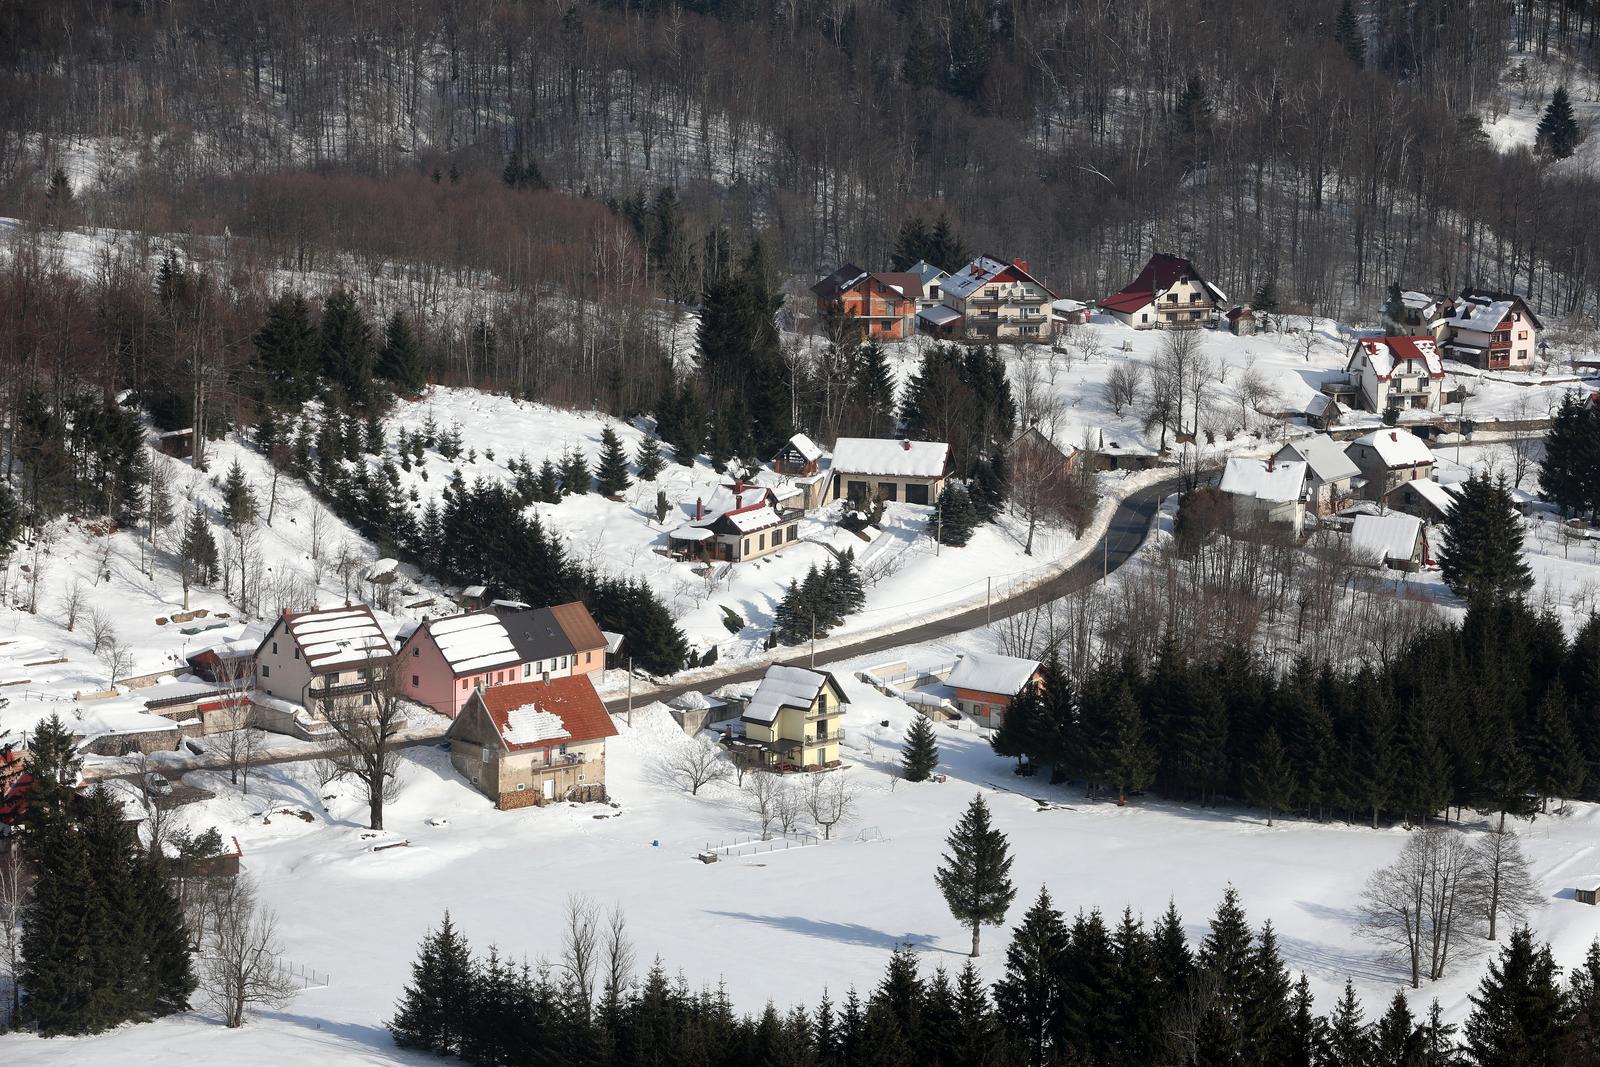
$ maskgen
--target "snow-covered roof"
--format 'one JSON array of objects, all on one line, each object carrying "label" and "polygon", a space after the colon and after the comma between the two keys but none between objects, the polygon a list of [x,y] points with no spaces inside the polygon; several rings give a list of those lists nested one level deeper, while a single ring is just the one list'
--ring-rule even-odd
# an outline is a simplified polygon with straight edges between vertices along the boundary
[{"label": "snow-covered roof", "polygon": [[963,655],[953,668],[945,681],[951,687],[1010,696],[1018,693],[1039,668],[1039,661],[995,654],[971,652]]},{"label": "snow-covered roof", "polygon": [[1417,479],[1401,484],[1410,486],[1419,495],[1443,515],[1448,515],[1453,508],[1456,498],[1455,487],[1444,485],[1432,479]]},{"label": "snow-covered roof", "polygon": [[1314,418],[1321,417],[1337,404],[1333,397],[1320,393],[1312,394],[1304,409],[1305,414]]},{"label": "snow-covered roof", "polygon": [[946,470],[949,447],[947,443],[869,438],[838,438],[833,449],[833,469],[842,474],[862,474],[905,477],[941,478]]},{"label": "snow-covered roof", "polygon": [[669,539],[690,542],[697,542],[711,539],[714,535],[711,530],[702,526],[696,526],[691,523],[678,527],[668,533]]},{"label": "snow-covered roof", "polygon": [[512,745],[521,745],[570,738],[570,734],[565,727],[563,720],[557,715],[539,708],[534,704],[510,710],[507,714],[507,724],[501,733],[506,742]]},{"label": "snow-covered roof", "polygon": [[749,533],[768,528],[781,521],[780,516],[770,505],[763,505],[727,512],[723,516],[739,533]]},{"label": "snow-covered roof", "polygon": [[789,445],[805,459],[809,462],[816,461],[824,454],[824,450],[804,433],[796,433],[790,438]]},{"label": "snow-covered roof", "polygon": [[606,642],[605,649],[608,655],[617,653],[621,648],[624,641],[624,635],[616,632],[601,630]]},{"label": "snow-covered roof", "polygon": [[142,700],[147,708],[192,702],[223,691],[219,686],[186,675],[184,678],[163,682],[136,690],[133,694]]},{"label": "snow-covered roof", "polygon": [[743,719],[768,726],[774,722],[783,708],[809,708],[831,676],[827,673],[783,665],[774,665],[769,668],[743,712]]},{"label": "snow-covered roof", "polygon": [[1220,487],[1224,493],[1272,502],[1292,502],[1300,499],[1308,467],[1303,460],[1278,461],[1247,457],[1234,457],[1227,460]]},{"label": "snow-covered roof", "polygon": [[395,574],[399,566],[399,560],[391,558],[382,558],[369,565],[365,571],[364,576],[368,581],[372,581]]},{"label": "snow-covered roof", "polygon": [[1281,457],[1285,452],[1292,452],[1307,463],[1313,476],[1321,482],[1335,482],[1360,476],[1360,470],[1350,459],[1343,444],[1334,440],[1326,434],[1318,434],[1287,443],[1278,453]]},{"label": "snow-covered roof", "polygon": [[1485,333],[1492,333],[1512,310],[1513,302],[1508,299],[1481,303],[1475,301],[1463,300],[1457,301],[1452,315],[1445,320],[1447,327]]},{"label": "snow-covered roof", "polygon": [[[532,746],[548,746],[567,741],[585,742],[615,736],[617,731],[586,674],[538,681],[494,686],[474,691],[471,700],[485,711],[508,749],[514,751]],[[469,716],[462,715],[451,725],[450,737],[457,738]],[[480,739],[467,734],[475,742]]]},{"label": "snow-covered roof", "polygon": [[1396,512],[1380,515],[1356,515],[1351,531],[1351,547],[1357,552],[1383,560],[1410,561],[1414,556],[1423,521],[1412,516]]},{"label": "snow-covered roof", "polygon": [[1440,302],[1439,298],[1423,292],[1415,291],[1402,291],[1401,300],[1403,306],[1412,311],[1424,311]]},{"label": "snow-covered roof", "polygon": [[1054,294],[1028,273],[1025,262],[1019,261],[1007,263],[994,256],[985,254],[977,257],[942,283],[942,289],[945,294],[965,299],[1009,270],[1024,280],[1043,289],[1053,300]]},{"label": "snow-covered roof", "polygon": [[934,326],[942,326],[961,318],[960,313],[946,306],[940,305],[920,310],[916,316]]},{"label": "snow-covered roof", "polygon": [[313,610],[297,614],[285,613],[286,626],[289,633],[299,646],[308,666],[314,672],[391,657],[393,649],[370,609],[365,604],[353,607]]},{"label": "snow-covered roof", "polygon": [[1363,445],[1374,450],[1387,466],[1391,468],[1434,463],[1434,455],[1420,438],[1404,429],[1389,428],[1371,432],[1356,439],[1351,445]]},{"label": "snow-covered roof", "polygon": [[948,273],[942,269],[929,263],[925,260],[920,260],[908,268],[909,272],[917,275],[925,291],[929,285],[942,279],[948,277]]},{"label": "snow-covered roof", "polygon": [[669,706],[682,710],[705,710],[726,707],[727,701],[708,696],[701,691],[690,690],[667,701]]},{"label": "snow-covered roof", "polygon": [[1054,310],[1063,314],[1074,314],[1085,310],[1087,306],[1086,302],[1079,300],[1067,298],[1054,300],[1052,306]]},{"label": "snow-covered roof", "polygon": [[481,598],[485,596],[487,592],[486,586],[480,585],[466,586],[462,591],[462,596],[472,598]]},{"label": "snow-covered roof", "polygon": [[427,625],[435,643],[455,674],[468,673],[519,662],[520,658],[509,633],[496,614],[485,611],[430,621]]},{"label": "snow-covered roof", "polygon": [[1430,377],[1443,377],[1444,370],[1433,338],[1422,336],[1390,336],[1363,338],[1357,342],[1358,350],[1364,353],[1376,376],[1381,379],[1390,378],[1400,363],[1421,362]]}]

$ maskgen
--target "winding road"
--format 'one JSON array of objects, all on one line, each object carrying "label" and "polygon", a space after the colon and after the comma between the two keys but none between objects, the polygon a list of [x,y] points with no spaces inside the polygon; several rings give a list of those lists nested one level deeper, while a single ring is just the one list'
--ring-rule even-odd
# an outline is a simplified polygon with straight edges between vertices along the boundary
[{"label": "winding road", "polygon": [[[1090,586],[1125,563],[1144,542],[1161,501],[1180,487],[1181,478],[1173,476],[1134,492],[1116,507],[1105,533],[1086,556],[1043,583],[983,606],[825,649],[828,663],[940,639],[978,628]],[[667,700],[692,690],[709,690],[725,684],[758,680],[765,674],[768,663],[737,668],[688,683],[672,684],[634,692],[634,705]],[[614,714],[624,713],[629,705],[627,696],[606,700],[607,710]],[[788,661],[797,665],[810,664],[810,653],[802,647]]]}]

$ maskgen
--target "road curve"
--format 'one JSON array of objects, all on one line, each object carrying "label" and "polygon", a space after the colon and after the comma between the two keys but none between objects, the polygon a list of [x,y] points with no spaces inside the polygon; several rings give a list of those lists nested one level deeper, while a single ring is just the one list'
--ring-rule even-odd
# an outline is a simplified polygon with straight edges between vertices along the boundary
[{"label": "road curve", "polygon": [[[1162,499],[1180,488],[1181,479],[1177,475],[1136,491],[1118,505],[1104,534],[1084,557],[1047,581],[1018,593],[959,613],[826,649],[826,661],[831,662],[858,657],[910,645],[932,641],[977,628],[1088,587],[1120,567],[1143,543]],[[689,683],[669,684],[635,696],[634,704],[665,701],[692,690],[709,690],[725,684],[757,680],[765,674],[768,664],[740,668]],[[625,712],[629,703],[625,696],[606,701],[607,710],[616,715]],[[802,666],[809,663],[809,652],[801,646],[788,660]]]}]

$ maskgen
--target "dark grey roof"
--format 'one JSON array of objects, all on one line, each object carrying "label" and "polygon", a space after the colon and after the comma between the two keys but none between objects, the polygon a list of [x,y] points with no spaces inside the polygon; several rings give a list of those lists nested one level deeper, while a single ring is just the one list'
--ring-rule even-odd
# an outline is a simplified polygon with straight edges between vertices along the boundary
[{"label": "dark grey roof", "polygon": [[547,659],[575,653],[575,648],[558,623],[553,613],[547,608],[515,610],[497,605],[492,609],[506,631],[522,662]]}]

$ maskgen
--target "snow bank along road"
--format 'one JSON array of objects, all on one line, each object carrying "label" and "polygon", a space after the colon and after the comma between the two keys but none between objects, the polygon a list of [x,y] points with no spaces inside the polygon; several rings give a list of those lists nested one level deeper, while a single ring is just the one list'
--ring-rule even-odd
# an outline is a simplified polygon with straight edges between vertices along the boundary
[{"label": "snow bank along road", "polygon": [[[1175,475],[1135,491],[1117,505],[1105,533],[1084,556],[1058,574],[1021,592],[945,617],[908,626],[843,645],[830,644],[825,652],[828,662],[836,662],[934,640],[981,627],[1090,586],[1121,566],[1142,545],[1163,498],[1180,488],[1182,479]],[[666,701],[691,690],[708,690],[724,684],[757,680],[764,675],[769,664],[761,663],[681,684],[653,688],[634,697],[635,702]],[[628,708],[626,696],[606,701],[607,710],[618,715]],[[809,654],[802,645],[788,662],[809,663]]]}]

